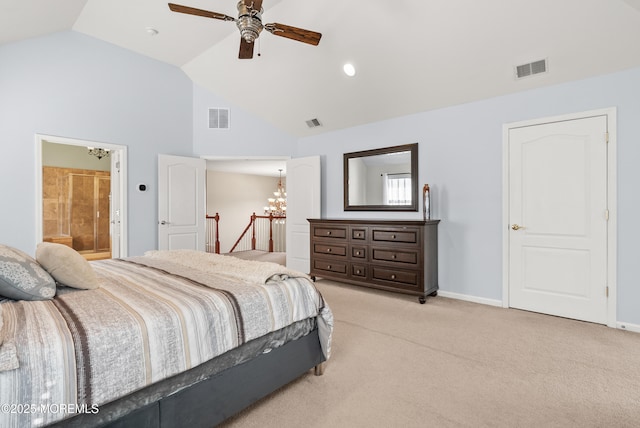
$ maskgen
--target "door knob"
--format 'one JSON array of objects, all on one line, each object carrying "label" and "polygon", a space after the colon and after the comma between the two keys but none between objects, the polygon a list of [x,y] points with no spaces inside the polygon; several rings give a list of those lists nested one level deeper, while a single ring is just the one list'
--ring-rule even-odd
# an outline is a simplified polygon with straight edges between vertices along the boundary
[{"label": "door knob", "polygon": [[170,223],[164,220],[163,219],[160,223],[161,225],[165,225],[170,224]]},{"label": "door knob", "polygon": [[512,224],[511,227],[512,230],[517,230],[526,228],[523,226],[521,226],[517,224]]}]

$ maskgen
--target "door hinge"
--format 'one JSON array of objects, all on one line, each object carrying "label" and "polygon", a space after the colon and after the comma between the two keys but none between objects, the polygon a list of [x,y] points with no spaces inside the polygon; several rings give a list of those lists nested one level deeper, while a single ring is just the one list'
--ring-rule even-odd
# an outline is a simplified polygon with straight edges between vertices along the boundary
[{"label": "door hinge", "polygon": [[609,141],[609,132],[605,132],[605,141],[608,145]]},{"label": "door hinge", "polygon": [[606,286],[606,296],[608,299],[609,295],[609,288],[610,287]]},{"label": "door hinge", "polygon": [[604,212],[605,220],[608,221],[609,221],[609,210],[607,209],[605,209],[605,214]]}]

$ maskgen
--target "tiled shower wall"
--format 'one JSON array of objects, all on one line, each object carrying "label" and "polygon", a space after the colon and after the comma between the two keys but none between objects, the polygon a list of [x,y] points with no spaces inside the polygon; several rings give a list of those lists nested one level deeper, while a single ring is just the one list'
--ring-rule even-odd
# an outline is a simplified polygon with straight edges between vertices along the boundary
[{"label": "tiled shower wall", "polygon": [[110,173],[106,171],[100,171],[68,168],[50,167],[44,166],[43,171],[43,237],[66,236],[71,236],[73,240],[73,248],[79,251],[108,251],[110,247],[109,224],[109,207]]}]

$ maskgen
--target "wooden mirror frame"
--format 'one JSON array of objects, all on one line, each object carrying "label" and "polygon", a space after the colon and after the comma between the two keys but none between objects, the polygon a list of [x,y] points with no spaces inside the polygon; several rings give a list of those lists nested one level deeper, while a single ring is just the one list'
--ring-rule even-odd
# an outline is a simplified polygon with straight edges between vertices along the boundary
[{"label": "wooden mirror frame", "polygon": [[[344,206],[344,211],[418,211],[419,204],[418,181],[418,143],[409,144],[382,148],[348,153],[344,153],[343,158],[343,184]],[[393,153],[405,152],[410,151],[411,185],[411,204],[403,205],[349,205],[349,160],[354,158],[383,155]]]}]

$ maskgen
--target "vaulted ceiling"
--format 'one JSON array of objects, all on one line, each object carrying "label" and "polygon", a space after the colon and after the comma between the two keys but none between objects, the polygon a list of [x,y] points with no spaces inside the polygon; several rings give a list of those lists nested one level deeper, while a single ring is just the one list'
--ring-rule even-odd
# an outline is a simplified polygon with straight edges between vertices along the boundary
[{"label": "vaulted ceiling", "polygon": [[[593,76],[640,66],[640,0],[390,0],[364,1],[330,0],[264,0],[263,23],[277,22],[323,33],[318,47],[274,36],[263,30],[256,44],[254,59],[238,60],[239,36],[235,23],[171,12],[165,2],[154,0],[0,0],[0,44],[71,29],[180,67],[197,84],[217,94],[233,105],[254,113],[281,130],[300,137]],[[237,14],[235,0],[172,0],[176,3],[233,16]],[[547,59],[548,72],[521,79],[515,79],[515,66],[541,59]],[[355,77],[347,77],[341,69],[347,61],[356,67]],[[305,121],[316,118],[323,125],[310,130]],[[150,35],[148,28],[156,29],[157,35]]]}]

